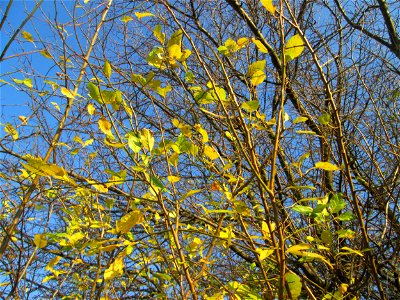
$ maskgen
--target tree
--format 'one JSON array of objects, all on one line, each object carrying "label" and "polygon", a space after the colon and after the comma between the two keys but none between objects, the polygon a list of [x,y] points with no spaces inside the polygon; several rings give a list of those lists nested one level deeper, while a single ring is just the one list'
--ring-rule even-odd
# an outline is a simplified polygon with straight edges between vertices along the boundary
[{"label": "tree", "polygon": [[91,1],[26,4],[27,14],[16,22],[9,17],[15,7],[12,1],[4,8],[1,26],[10,30],[0,59],[6,66],[2,79],[3,89],[27,100],[27,110],[4,112],[1,169],[2,184],[0,265],[2,294],[12,298],[111,299],[161,298],[165,299],[394,299],[399,291],[399,138],[399,4],[394,1],[277,1],[232,0],[220,1]]}]

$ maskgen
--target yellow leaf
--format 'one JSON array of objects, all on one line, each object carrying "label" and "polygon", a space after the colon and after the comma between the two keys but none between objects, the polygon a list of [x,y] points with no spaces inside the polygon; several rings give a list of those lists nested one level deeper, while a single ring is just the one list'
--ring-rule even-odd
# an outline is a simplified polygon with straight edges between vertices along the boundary
[{"label": "yellow leaf", "polygon": [[99,119],[98,124],[99,129],[106,135],[109,137],[114,138],[114,137],[111,130],[112,126],[112,125],[104,116]]},{"label": "yellow leaf", "polygon": [[61,87],[60,89],[62,94],[68,98],[69,98],[73,99],[75,95],[74,94],[73,92],[68,89],[64,87]]},{"label": "yellow leaf", "polygon": [[155,140],[150,130],[145,128],[141,130],[140,136],[140,140],[141,144],[151,152],[154,146]]},{"label": "yellow leaf", "polygon": [[12,136],[14,140],[17,140],[19,136],[19,135],[16,129],[9,123],[7,123],[4,129],[6,133],[7,133]]},{"label": "yellow leaf", "polygon": [[93,180],[86,179],[86,181],[98,191],[101,193],[106,193],[108,192],[108,188],[104,185]]},{"label": "yellow leaf", "polygon": [[44,176],[52,176],[59,179],[67,179],[67,173],[65,169],[54,164],[50,164],[46,163],[40,158],[38,158],[27,156],[26,159],[26,163],[21,163],[27,171],[29,171],[35,174],[41,175]]},{"label": "yellow leaf", "polygon": [[108,60],[107,61],[106,59],[103,67],[103,71],[105,75],[108,79],[111,77],[112,72],[111,65]]},{"label": "yellow leaf", "polygon": [[154,35],[161,44],[164,44],[165,40],[165,35],[162,31],[162,26],[160,25],[156,25],[153,32]]},{"label": "yellow leaf", "polygon": [[130,16],[123,16],[121,19],[122,22],[126,23],[133,20],[134,19]]},{"label": "yellow leaf", "polygon": [[180,179],[180,177],[178,176],[169,175],[171,176],[167,176],[168,181],[172,183],[178,182]]},{"label": "yellow leaf", "polygon": [[95,108],[93,104],[89,103],[87,106],[87,110],[90,115],[93,115],[95,110]]},{"label": "yellow leaf", "polygon": [[303,255],[301,251],[303,251],[311,249],[312,247],[311,245],[302,243],[303,244],[298,244],[290,247],[285,251],[288,253],[292,253],[296,255]]},{"label": "yellow leaf", "polygon": [[239,49],[240,49],[244,47],[248,44],[248,38],[244,37],[240,38],[239,38],[237,42],[237,45]]},{"label": "yellow leaf", "polygon": [[254,86],[256,86],[260,84],[265,80],[266,76],[264,72],[265,71],[257,70],[252,76],[250,80],[251,84]]},{"label": "yellow leaf", "polygon": [[45,235],[46,234],[36,234],[34,237],[34,243],[37,248],[44,248],[47,244],[47,239]]},{"label": "yellow leaf", "polygon": [[133,210],[133,211],[127,214],[120,219],[121,220],[116,221],[116,231],[119,233],[125,233],[129,232],[132,227],[143,222],[144,221],[144,217],[141,211],[139,210]]},{"label": "yellow leaf", "polygon": [[267,11],[273,14],[275,13],[276,9],[277,8],[273,5],[272,1],[273,2],[272,0],[261,0],[261,4],[264,6]]},{"label": "yellow leaf", "polygon": [[219,155],[217,151],[215,150],[210,146],[206,145],[204,149],[204,153],[210,160],[214,160],[220,157],[219,156]]},{"label": "yellow leaf", "polygon": [[52,59],[52,57],[48,50],[46,49],[44,49],[40,51],[40,54],[46,58]]},{"label": "yellow leaf", "polygon": [[[270,231],[268,226],[266,222],[264,220],[262,223],[262,233],[264,237],[264,238],[269,239],[270,239]],[[270,225],[271,229],[271,232],[275,230],[276,226],[276,225],[273,221]]]},{"label": "yellow leaf", "polygon": [[141,18],[154,16],[154,14],[147,12],[142,12],[144,13],[138,12],[136,12],[134,13],[136,17],[140,20]]},{"label": "yellow leaf", "polygon": [[253,38],[252,40],[253,42],[256,46],[260,52],[264,53],[268,53],[268,49],[263,45],[261,41],[258,40]]},{"label": "yellow leaf", "polygon": [[315,165],[316,168],[321,169],[328,171],[337,171],[341,169],[337,166],[329,162],[317,162]]},{"label": "yellow leaf", "polygon": [[50,260],[50,262],[46,265],[45,269],[52,272],[53,274],[54,272],[54,267],[62,258],[61,256],[57,256]]},{"label": "yellow leaf", "polygon": [[198,133],[199,132],[202,136],[202,142],[205,143],[209,141],[209,139],[207,131],[205,129],[204,130],[200,124],[196,124],[194,127]]},{"label": "yellow leaf", "polygon": [[256,248],[256,251],[259,255],[260,262],[261,261],[265,259],[271,255],[274,251],[275,250],[269,249],[264,249],[258,248],[257,250]]},{"label": "yellow leaf", "polygon": [[122,275],[123,273],[124,264],[123,261],[123,257],[117,256],[119,257],[115,258],[114,262],[110,264],[109,268],[105,270],[104,275],[104,280],[111,280],[118,276]]},{"label": "yellow leaf", "polygon": [[287,58],[288,61],[292,60],[299,56],[303,52],[304,48],[304,42],[301,36],[297,34],[295,35],[289,39],[285,46],[284,50],[284,54]]},{"label": "yellow leaf", "polygon": [[26,31],[22,31],[21,35],[22,35],[23,38],[30,42],[33,42],[33,37],[30,33]]}]

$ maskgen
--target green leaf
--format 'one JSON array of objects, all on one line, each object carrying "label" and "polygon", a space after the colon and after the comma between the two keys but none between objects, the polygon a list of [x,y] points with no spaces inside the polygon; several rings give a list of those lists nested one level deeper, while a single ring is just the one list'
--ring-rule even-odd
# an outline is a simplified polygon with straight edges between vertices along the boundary
[{"label": "green leaf", "polygon": [[298,118],[297,116],[297,118],[293,120],[292,124],[294,125],[294,124],[306,122],[308,119],[308,117],[299,116]]},{"label": "green leaf", "polygon": [[252,100],[254,101],[249,101],[245,102],[241,105],[242,109],[243,109],[250,113],[257,111],[259,107],[259,103],[258,100]]},{"label": "green leaf", "polygon": [[303,52],[304,48],[304,42],[301,36],[297,34],[296,34],[289,39],[285,46],[284,50],[284,54],[286,57],[287,61],[293,60],[294,59],[299,56]]},{"label": "green leaf", "polygon": [[329,124],[329,123],[331,119],[330,115],[328,114],[330,113],[325,113],[319,117],[318,120],[320,124],[325,125]]},{"label": "green leaf", "polygon": [[341,193],[340,193],[333,195],[328,204],[328,206],[329,208],[331,213],[337,213],[341,210],[345,208],[347,205],[347,204],[342,198],[342,197]]},{"label": "green leaf", "polygon": [[341,229],[336,232],[338,236],[338,238],[344,238],[353,239],[355,236],[355,232],[349,229]]},{"label": "green leaf", "polygon": [[108,79],[111,77],[112,72],[111,65],[108,60],[107,61],[106,59],[103,67],[103,71],[105,75]]},{"label": "green leaf", "polygon": [[344,222],[348,221],[352,221],[352,220],[356,219],[356,216],[349,211],[346,212],[338,216],[338,218],[339,220]]},{"label": "green leaf", "polygon": [[47,239],[45,234],[36,234],[34,237],[34,243],[37,248],[44,248],[47,244]]},{"label": "green leaf", "polygon": [[301,293],[302,285],[300,277],[296,274],[291,272],[289,272],[285,274],[285,280],[289,288],[291,297],[292,300],[298,299]]},{"label": "green leaf", "polygon": [[30,33],[26,31],[21,31],[23,32],[21,34],[23,38],[28,41],[33,43],[33,37]]},{"label": "green leaf", "polygon": [[318,162],[315,164],[315,168],[322,169],[328,171],[337,171],[341,168],[329,162]]},{"label": "green leaf", "polygon": [[156,25],[153,31],[153,33],[157,40],[162,44],[166,43],[165,42],[165,35],[162,31],[162,27],[159,23],[159,25]]},{"label": "green leaf", "polygon": [[308,206],[298,205],[296,205],[292,207],[292,211],[293,210],[301,214],[311,214],[313,212],[313,208]]},{"label": "green leaf", "polygon": [[89,81],[87,86],[89,91],[89,96],[93,99],[99,102],[100,102],[100,93],[99,89],[94,83],[90,82]]},{"label": "green leaf", "polygon": [[128,136],[128,145],[131,150],[135,153],[139,153],[141,149],[141,143],[139,138],[133,133],[129,133]]}]

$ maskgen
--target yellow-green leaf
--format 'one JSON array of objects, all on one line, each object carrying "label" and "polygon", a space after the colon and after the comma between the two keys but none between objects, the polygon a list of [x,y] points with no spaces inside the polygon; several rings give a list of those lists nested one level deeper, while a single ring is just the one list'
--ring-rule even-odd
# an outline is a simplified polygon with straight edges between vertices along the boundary
[{"label": "yellow-green leaf", "polygon": [[162,27],[159,23],[159,25],[156,25],[153,31],[153,33],[154,35],[161,44],[164,44],[165,40],[165,35],[162,31]]},{"label": "yellow-green leaf", "polygon": [[141,132],[140,137],[140,141],[143,146],[151,152],[154,146],[155,139],[154,138],[150,130],[148,129],[142,129]]},{"label": "yellow-green leaf", "polygon": [[104,275],[104,280],[111,280],[118,276],[121,276],[123,273],[124,266],[123,257],[121,256],[117,256],[119,257],[115,258],[114,262],[110,264],[109,268],[105,270]]},{"label": "yellow-green leaf", "polygon": [[154,14],[147,12],[136,12],[134,13],[136,17],[140,20],[141,18],[154,16]]},{"label": "yellow-green leaf", "polygon": [[27,171],[29,171],[35,174],[36,174],[44,176],[52,176],[59,179],[67,179],[67,173],[65,169],[54,164],[49,164],[44,162],[41,158],[31,157],[32,156],[28,156],[24,158],[26,159],[26,163],[21,163]]},{"label": "yellow-green leaf", "polygon": [[285,280],[290,291],[291,299],[295,300],[299,297],[301,293],[302,285],[300,277],[296,274],[291,272],[289,272],[285,274]]},{"label": "yellow-green leaf", "polygon": [[33,37],[30,33],[26,31],[22,31],[21,35],[22,35],[23,38],[30,42],[33,42]]},{"label": "yellow-green leaf", "polygon": [[134,19],[130,16],[126,15],[127,16],[123,16],[121,19],[122,22],[126,23],[133,20]]},{"label": "yellow-green leaf", "polygon": [[277,8],[273,5],[272,1],[273,2],[272,0],[261,0],[261,3],[267,11],[273,14],[275,13],[276,9]]},{"label": "yellow-green leaf", "polygon": [[209,139],[208,134],[206,130],[202,128],[201,124],[197,124],[193,127],[197,130],[196,131],[200,133],[202,137],[202,142],[205,143],[209,141]]},{"label": "yellow-green leaf", "polygon": [[18,79],[13,79],[14,82],[18,84],[23,84],[28,87],[31,88],[33,87],[32,80],[31,78],[27,78],[22,80]]},{"label": "yellow-green leaf", "polygon": [[172,183],[175,183],[179,181],[181,179],[179,178],[181,177],[177,176],[169,175],[171,176],[167,176],[168,181]]},{"label": "yellow-green leaf", "polygon": [[340,167],[336,166],[336,165],[329,162],[317,162],[315,165],[316,168],[321,169],[328,171],[336,171],[340,170]]},{"label": "yellow-green leaf", "polygon": [[266,76],[264,72],[265,67],[266,63],[266,60],[261,60],[253,63],[248,67],[247,77],[251,78],[250,79],[251,84],[254,86],[256,86],[260,84],[265,80]]},{"label": "yellow-green leaf", "polygon": [[219,156],[219,155],[217,151],[215,150],[210,146],[206,145],[204,148],[204,153],[210,160],[214,160],[220,157]]},{"label": "yellow-green leaf", "polygon": [[68,98],[69,98],[73,99],[75,96],[73,92],[68,89],[64,87],[61,87],[60,89],[62,94]]},{"label": "yellow-green leaf", "polygon": [[108,60],[107,61],[106,59],[103,67],[103,71],[105,75],[108,79],[111,77],[112,72],[111,65]]},{"label": "yellow-green leaf", "polygon": [[253,42],[256,46],[259,51],[263,53],[268,53],[268,49],[264,46],[262,42],[258,40],[253,38],[252,40]]},{"label": "yellow-green leaf", "polygon": [[303,52],[304,48],[304,42],[301,36],[297,34],[296,34],[289,39],[285,46],[284,50],[284,54],[286,57],[288,61],[292,60],[299,56]]},{"label": "yellow-green leaf", "polygon": [[47,239],[45,235],[46,234],[36,234],[34,237],[34,243],[37,248],[44,248],[47,244]]},{"label": "yellow-green leaf", "polygon": [[16,140],[18,139],[19,135],[17,130],[9,123],[8,122],[4,128],[5,132],[12,136],[13,139]]},{"label": "yellow-green leaf", "polygon": [[275,250],[269,249],[264,249],[258,248],[257,250],[256,248],[256,251],[259,255],[260,262],[261,261],[265,259],[271,255],[274,251]]}]

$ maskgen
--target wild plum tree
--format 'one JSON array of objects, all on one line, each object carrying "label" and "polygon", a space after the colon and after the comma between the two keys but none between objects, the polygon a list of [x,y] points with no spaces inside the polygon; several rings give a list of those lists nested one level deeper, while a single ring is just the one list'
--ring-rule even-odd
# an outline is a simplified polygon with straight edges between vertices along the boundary
[{"label": "wild plum tree", "polygon": [[17,25],[10,16],[16,8],[11,0],[4,9],[1,24],[7,41],[1,55],[3,92],[26,100],[27,109],[3,111],[2,122],[4,135],[0,141],[2,186],[0,263],[1,291],[5,298],[98,299],[394,299],[399,291],[399,130],[399,3],[380,0],[375,2],[231,0],[221,1],[85,1],[30,4]]}]

